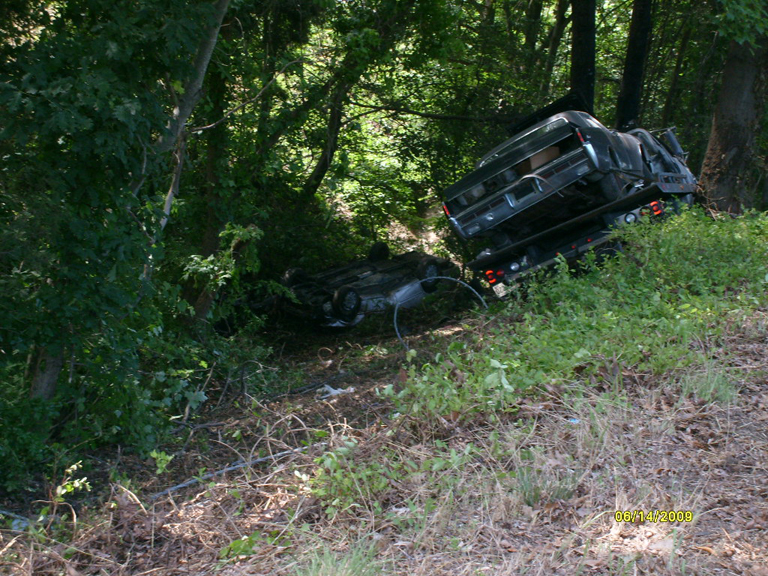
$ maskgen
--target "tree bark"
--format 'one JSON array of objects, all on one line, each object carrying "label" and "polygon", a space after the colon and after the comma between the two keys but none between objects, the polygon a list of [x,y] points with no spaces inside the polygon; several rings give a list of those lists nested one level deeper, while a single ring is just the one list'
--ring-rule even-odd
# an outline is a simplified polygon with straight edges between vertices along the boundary
[{"label": "tree bark", "polygon": [[596,32],[595,19],[595,0],[572,0],[572,44],[570,81],[572,90],[580,94],[589,108],[592,109],[594,105]]},{"label": "tree bark", "polygon": [[639,117],[645,63],[648,51],[652,26],[652,0],[635,0],[634,3],[624,68],[617,106],[617,127],[625,129],[636,125]]},{"label": "tree bark", "polygon": [[732,41],[726,59],[707,149],[704,160],[700,180],[701,191],[709,205],[717,210],[740,213],[743,208],[753,208],[760,199],[758,189],[761,173],[753,146],[759,123],[765,105],[766,79],[768,72],[768,39],[762,37],[758,45],[742,44]]},{"label": "tree bark", "polygon": [[32,382],[30,392],[30,397],[41,399],[47,401],[51,400],[55,395],[58,378],[63,366],[64,358],[64,354],[63,350],[53,351],[46,347],[39,350],[36,358],[32,376]]}]

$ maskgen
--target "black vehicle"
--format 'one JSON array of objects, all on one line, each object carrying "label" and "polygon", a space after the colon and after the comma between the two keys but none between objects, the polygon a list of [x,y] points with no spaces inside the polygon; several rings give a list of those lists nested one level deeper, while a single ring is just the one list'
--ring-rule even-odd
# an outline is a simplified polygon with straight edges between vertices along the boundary
[{"label": "black vehicle", "polygon": [[283,282],[292,292],[298,303],[298,311],[310,315],[315,322],[328,327],[350,327],[362,321],[367,314],[383,311],[392,306],[412,307],[421,302],[426,295],[437,290],[439,281],[436,276],[455,275],[455,265],[448,260],[431,256],[415,251],[390,257],[388,245],[380,242],[373,245],[366,259],[352,262],[346,265],[310,275],[303,270],[294,268],[286,272]]},{"label": "black vehicle", "polygon": [[671,128],[662,133],[663,143],[645,129],[634,129],[624,133],[608,129],[587,112],[567,109],[520,129],[518,133],[489,152],[476,164],[476,169],[444,191],[444,210],[454,230],[462,239],[489,238],[492,245],[469,264],[470,268],[483,274],[492,285],[502,282],[511,283],[520,273],[551,264],[558,253],[568,258],[576,258],[590,248],[606,241],[610,228],[619,223],[634,221],[645,213],[661,214],[669,201],[690,203],[697,181],[685,164],[685,156]]}]

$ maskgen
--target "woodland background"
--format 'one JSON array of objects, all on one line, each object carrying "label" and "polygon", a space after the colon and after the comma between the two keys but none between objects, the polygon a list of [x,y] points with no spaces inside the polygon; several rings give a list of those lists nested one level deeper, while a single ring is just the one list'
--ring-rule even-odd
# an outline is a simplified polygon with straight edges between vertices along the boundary
[{"label": "woodland background", "polygon": [[[768,12],[760,0],[689,1],[501,0],[222,0],[214,1],[142,0],[7,0],[0,5],[0,456],[0,490],[11,492],[29,487],[30,473],[67,466],[84,449],[115,444],[148,452],[179,419],[187,419],[207,401],[206,381],[234,382],[256,394],[280,388],[280,378],[264,368],[271,342],[260,315],[248,306],[283,292],[277,280],[289,266],[313,270],[360,255],[377,239],[403,243],[406,229],[414,238],[434,231],[442,240],[429,249],[462,260],[473,251],[450,237],[438,211],[440,191],[472,167],[474,160],[506,137],[509,124],[573,89],[594,102],[595,115],[609,126],[636,124],[652,129],[675,125],[694,174],[701,174],[702,202],[731,212],[768,206],[766,87]],[[228,330],[215,329],[229,318]]]}]

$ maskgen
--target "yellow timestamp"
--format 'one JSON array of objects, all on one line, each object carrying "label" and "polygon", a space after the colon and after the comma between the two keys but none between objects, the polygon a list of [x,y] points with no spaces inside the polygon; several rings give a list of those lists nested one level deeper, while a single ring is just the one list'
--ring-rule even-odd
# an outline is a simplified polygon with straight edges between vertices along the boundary
[{"label": "yellow timestamp", "polygon": [[614,516],[615,522],[636,523],[650,522],[655,523],[682,522],[691,522],[693,519],[693,512],[689,510],[616,510]]}]

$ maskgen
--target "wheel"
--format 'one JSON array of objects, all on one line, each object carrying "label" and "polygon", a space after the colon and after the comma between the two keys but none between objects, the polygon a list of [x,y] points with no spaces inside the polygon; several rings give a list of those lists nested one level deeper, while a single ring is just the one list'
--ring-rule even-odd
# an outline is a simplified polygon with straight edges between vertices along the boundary
[{"label": "wheel", "polygon": [[623,187],[615,174],[611,173],[607,173],[598,183],[601,191],[604,198],[610,202],[616,201],[622,197]]},{"label": "wheel", "polygon": [[353,288],[349,286],[343,286],[335,291],[332,301],[332,308],[335,314],[341,319],[348,321],[354,320],[358,313],[362,304],[362,300],[358,292]]},{"label": "wheel", "polygon": [[417,276],[421,281],[421,286],[425,293],[431,293],[436,290],[439,280],[433,278],[439,275],[439,267],[437,261],[431,258],[426,258],[421,260],[417,269]]},{"label": "wheel", "polygon": [[369,250],[368,259],[373,262],[385,260],[389,258],[390,252],[389,246],[384,242],[380,241],[373,244]]},{"label": "wheel", "polygon": [[291,268],[284,273],[283,280],[283,284],[290,288],[297,285],[309,282],[311,278],[303,269],[299,268]]}]

